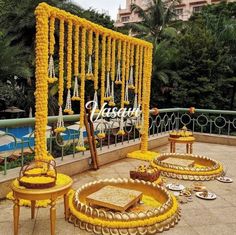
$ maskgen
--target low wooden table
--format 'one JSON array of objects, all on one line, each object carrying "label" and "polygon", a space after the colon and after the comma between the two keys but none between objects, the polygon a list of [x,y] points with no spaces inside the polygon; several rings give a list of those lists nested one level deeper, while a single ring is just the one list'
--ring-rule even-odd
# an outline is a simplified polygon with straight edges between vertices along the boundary
[{"label": "low wooden table", "polygon": [[108,208],[114,210],[123,212],[125,211],[132,206],[136,204],[141,200],[142,196],[143,193],[139,191],[127,189],[119,187],[113,186],[108,185],[95,192],[91,194],[86,197],[86,204],[87,202],[89,206],[90,205]]},{"label": "low wooden table", "polygon": [[187,137],[173,138],[169,137],[168,139],[170,143],[170,151],[171,153],[175,153],[176,151],[176,143],[185,144],[186,144],[186,153],[192,154],[193,151],[193,147],[192,146],[195,141],[195,138],[193,137]]},{"label": "low wooden table", "polygon": [[19,199],[23,199],[31,201],[31,219],[34,219],[35,213],[35,204],[36,200],[44,200],[48,199],[51,200],[50,206],[50,215],[51,231],[51,235],[55,235],[56,210],[55,205],[56,205],[56,201],[60,196],[64,196],[64,201],[65,219],[67,220],[69,216],[69,204],[68,193],[71,188],[73,182],[71,178],[71,181],[63,185],[57,185],[53,187],[46,189],[29,189],[17,187],[15,183],[12,183],[11,188],[13,192],[14,200],[13,212],[14,226],[14,235],[17,235],[18,233],[19,216],[20,212]]}]

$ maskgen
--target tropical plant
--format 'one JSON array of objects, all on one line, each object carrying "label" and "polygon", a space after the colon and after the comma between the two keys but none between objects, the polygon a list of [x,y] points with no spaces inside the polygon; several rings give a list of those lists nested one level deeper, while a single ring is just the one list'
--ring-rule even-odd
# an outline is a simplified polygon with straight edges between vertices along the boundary
[{"label": "tropical plant", "polygon": [[178,77],[178,75],[173,68],[175,67],[176,61],[178,57],[178,48],[175,47],[175,42],[177,35],[177,29],[178,24],[174,20],[176,16],[174,9],[176,5],[179,1],[176,0],[172,1],[152,0],[147,4],[147,8],[143,9],[143,8],[135,4],[132,5],[131,10],[141,18],[141,22],[127,24],[127,26],[135,36],[143,39],[152,42],[154,46],[153,55],[153,74],[151,95],[153,97],[151,102],[153,106],[162,107],[168,105],[165,98],[166,92],[171,90],[170,82],[174,78]]}]

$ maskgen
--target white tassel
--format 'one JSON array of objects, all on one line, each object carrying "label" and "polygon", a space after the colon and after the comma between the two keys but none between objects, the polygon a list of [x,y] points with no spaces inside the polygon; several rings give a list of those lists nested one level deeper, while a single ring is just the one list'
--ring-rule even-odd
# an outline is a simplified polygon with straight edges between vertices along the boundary
[{"label": "white tassel", "polygon": [[89,56],[88,71],[87,70],[86,79],[89,80],[93,80],[94,79],[92,65],[92,57],[90,54]]},{"label": "white tassel", "polygon": [[70,89],[68,89],[66,103],[64,111],[65,112],[69,114],[73,114],[71,100],[71,94]]},{"label": "white tassel", "polygon": [[96,89],[94,93],[93,104],[92,109],[98,110],[99,108],[98,103],[98,99],[97,92]]},{"label": "white tassel", "polygon": [[124,102],[127,106],[129,103],[129,94],[128,85],[128,81],[126,81],[125,93]]},{"label": "white tassel", "polygon": [[82,151],[82,152],[86,150],[85,146],[84,145],[83,129],[84,128],[80,128],[79,133],[80,131],[79,136],[79,138],[78,143],[76,148],[78,151]]},{"label": "white tassel", "polygon": [[79,91],[78,87],[79,89],[78,82],[78,78],[79,77],[75,76],[75,81],[74,85],[73,94],[72,100],[76,100],[76,98],[80,98],[79,95]]},{"label": "white tassel", "polygon": [[55,75],[55,71],[53,57],[51,54],[49,59],[48,74],[48,82],[51,83],[55,83],[53,82],[57,81],[57,79]]},{"label": "white tassel", "polygon": [[121,64],[119,60],[118,62],[117,69],[117,73],[116,77],[115,84],[122,84],[121,77]]},{"label": "white tassel", "polygon": [[134,85],[133,70],[133,66],[131,66],[130,71],[129,83],[129,87],[130,89],[134,89],[135,88]]},{"label": "white tassel", "polygon": [[109,106],[113,106],[114,107],[115,106],[115,102],[114,91],[114,81],[112,81],[111,90],[111,98],[109,102]]},{"label": "white tassel", "polygon": [[105,99],[110,100],[111,95],[110,82],[110,74],[111,73],[107,72],[106,84]]},{"label": "white tassel", "polygon": [[56,127],[55,132],[61,132],[65,131],[64,123],[63,119],[63,115],[62,108],[60,105],[59,110],[59,111],[57,123],[57,129]]},{"label": "white tassel", "polygon": [[86,73],[92,73],[92,59],[91,55],[89,55],[89,59],[88,68],[88,72]]},{"label": "white tassel", "polygon": [[133,106],[133,110],[136,110],[138,107],[138,100],[137,93],[135,93],[134,102]]}]

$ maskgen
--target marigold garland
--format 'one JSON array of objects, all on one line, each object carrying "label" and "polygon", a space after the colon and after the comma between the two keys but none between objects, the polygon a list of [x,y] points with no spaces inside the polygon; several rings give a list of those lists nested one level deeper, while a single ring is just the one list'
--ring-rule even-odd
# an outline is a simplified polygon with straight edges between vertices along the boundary
[{"label": "marigold garland", "polygon": [[71,21],[69,21],[68,26],[67,46],[67,94],[66,105],[64,111],[66,113],[70,114],[70,115],[74,113],[72,110],[71,99],[71,95],[70,91],[71,85],[72,67],[72,34],[73,26]]},{"label": "marigold garland", "polygon": [[125,74],[126,70],[126,48],[127,44],[126,41],[123,41],[122,46],[123,46],[122,49],[122,80],[121,95],[121,108],[124,108],[125,102],[124,104],[125,94],[125,84],[126,72]]},{"label": "marigold garland", "polygon": [[48,82],[46,78],[48,77],[48,13],[42,8],[38,7],[35,12],[36,16],[36,58],[41,58],[36,60],[36,69],[35,73],[36,79],[36,86],[35,97],[36,101],[35,126],[35,159],[38,160],[45,159],[47,156],[47,142],[45,133],[46,133],[47,120],[48,110],[48,105],[47,101],[48,97]]},{"label": "marigold garland", "polygon": [[134,90],[135,88],[134,84],[134,80],[133,75],[134,77],[133,71],[134,67],[133,69],[134,65],[134,44],[131,44],[130,49],[130,70],[129,81],[128,88]]},{"label": "marigold garland", "polygon": [[129,88],[128,90],[129,86],[129,74],[130,70],[129,72],[130,67],[129,69],[130,61],[130,44],[128,41],[127,45],[126,58],[126,75],[125,90],[124,104],[127,105],[129,105]]},{"label": "marigold garland", "polygon": [[93,99],[94,103],[92,108],[96,110],[95,111],[97,114],[99,111],[98,100],[98,96],[97,92],[98,88],[98,76],[99,60],[99,34],[100,33],[96,32],[95,41],[95,54],[94,71],[94,97]]},{"label": "marigold garland", "polygon": [[61,106],[63,105],[63,101],[64,83],[64,20],[60,20],[60,24],[59,41],[59,76],[58,93],[58,102],[59,106]]},{"label": "marigold garland", "polygon": [[[101,86],[101,106],[104,102],[105,89],[104,85],[106,69],[109,67],[109,59],[112,53],[108,53],[109,56],[106,59],[106,38],[109,34],[110,40],[118,42],[117,65],[117,75],[115,83],[122,83],[121,96],[121,106],[123,107],[128,102],[127,95],[125,103],[125,91],[127,86],[126,82],[129,78],[133,65],[134,56],[132,56],[134,50],[133,45],[140,47],[139,58],[143,58],[143,47],[152,50],[152,44],[139,39],[130,37],[95,24],[66,12],[50,6],[45,3],[40,3],[36,10],[37,31],[36,36],[36,55],[36,79],[44,79],[47,83],[48,73],[48,54],[53,53],[54,52],[51,45],[55,43],[55,39],[51,36],[54,29],[55,19],[60,20],[59,45],[59,78],[58,91],[59,117],[58,121],[60,121],[59,130],[60,128],[64,129],[63,117],[59,110],[63,104],[64,76],[64,22],[68,22],[71,27],[75,26],[75,31],[79,31],[80,26],[84,31],[93,32],[97,35],[102,35],[101,76],[102,85]],[[39,85],[36,84],[36,99],[41,100],[36,102],[36,112],[38,109],[38,114],[36,113],[36,135],[36,156],[39,155],[42,157],[46,154],[46,144],[45,135],[47,120],[47,93],[44,93],[48,85],[43,84],[41,81],[38,81]],[[83,47],[81,44],[81,49],[84,50],[84,56],[81,55],[81,87],[80,92],[83,97],[81,97],[82,104],[80,104],[82,113],[81,118],[83,123],[84,110],[84,83],[83,79],[85,79],[85,57],[86,43],[84,42]],[[71,75],[72,52],[69,40],[70,40],[70,26],[68,27],[67,60],[67,89],[71,88]],[[144,74],[142,70],[143,66],[143,61],[139,61],[139,69],[137,69],[135,63],[135,70],[141,71],[138,81],[138,103],[141,104],[142,81],[142,77]],[[74,71],[75,81],[78,80],[78,63],[76,51],[78,52],[75,44],[74,66]],[[111,70],[106,70],[111,72],[111,78],[113,82],[114,76],[112,71],[111,71],[114,64],[112,56],[110,66]],[[37,94],[42,96],[42,94],[46,94],[46,95],[37,99]],[[42,127],[38,132],[42,134],[37,135],[37,128]],[[70,96],[69,91],[67,95],[69,101]],[[150,91],[146,89],[148,97]],[[152,69],[148,67],[147,72]],[[146,108],[144,112],[149,112]],[[84,38],[86,42],[86,34]],[[131,45],[128,50],[128,45]],[[150,79],[149,74],[147,79]],[[77,93],[79,92],[74,92],[73,95]],[[123,71],[120,73],[119,69]],[[126,55],[127,57],[127,64],[126,61]],[[127,56],[129,52],[130,56]],[[89,51],[91,51],[89,46]]]},{"label": "marigold garland", "polygon": [[101,66],[101,100],[100,104],[101,102],[101,107],[103,106],[104,102],[105,85],[105,62],[106,46],[106,36],[104,33],[102,36],[102,51]]},{"label": "marigold garland", "polygon": [[89,55],[88,70],[86,75],[86,79],[89,80],[93,80],[94,78],[92,66],[92,60],[93,44],[93,32],[91,29],[88,34],[88,57]]},{"label": "marigold garland", "polygon": [[51,16],[49,20],[49,53],[50,57],[49,58],[48,75],[48,81],[49,83],[53,83],[57,81],[58,80],[55,75],[54,63],[53,58],[54,51],[55,39],[54,35],[55,27],[55,17],[53,16]]},{"label": "marigold garland", "polygon": [[71,100],[75,101],[79,101],[80,100],[79,91],[78,81],[79,69],[79,25],[76,24],[75,26],[74,37],[74,75],[75,79],[74,84],[73,95],[71,99]]},{"label": "marigold garland", "polygon": [[133,109],[137,109],[138,107],[138,92],[139,76],[139,62],[140,56],[139,58],[140,46],[138,45],[136,45],[136,49],[135,62],[135,92],[134,90],[135,94],[133,108]]},{"label": "marigold garland", "polygon": [[110,80],[110,76],[111,60],[111,37],[109,36],[107,40],[107,52],[106,59],[107,57],[106,70],[107,74],[106,79],[105,99],[105,101],[110,101],[111,97],[111,93]]},{"label": "marigold garland", "polygon": [[117,73],[115,83],[115,84],[119,85],[117,84],[122,84],[121,77],[121,47],[122,45],[121,40],[119,40],[118,45],[117,60]]},{"label": "marigold garland", "polygon": [[85,104],[84,98],[85,92],[85,65],[86,47],[86,28],[83,28],[82,30],[81,47],[81,90],[80,94],[81,92],[80,98],[81,96],[80,109],[80,128],[83,128],[84,124],[84,116],[85,112],[84,108]]},{"label": "marigold garland", "polygon": [[94,71],[94,89],[97,90],[98,90],[98,69],[99,65],[98,67],[99,63],[99,34],[100,33],[96,32],[95,43],[95,56]]},{"label": "marigold garland", "polygon": [[111,83],[112,81],[111,88],[111,97],[109,102],[109,106],[110,106],[114,107],[115,105],[114,94],[114,90],[115,74],[115,61],[116,45],[116,39],[113,39],[112,41],[112,45],[111,60]]},{"label": "marigold garland", "polygon": [[139,61],[139,77],[138,92],[138,106],[140,106],[142,101],[142,88],[143,72],[143,47],[140,48]]}]

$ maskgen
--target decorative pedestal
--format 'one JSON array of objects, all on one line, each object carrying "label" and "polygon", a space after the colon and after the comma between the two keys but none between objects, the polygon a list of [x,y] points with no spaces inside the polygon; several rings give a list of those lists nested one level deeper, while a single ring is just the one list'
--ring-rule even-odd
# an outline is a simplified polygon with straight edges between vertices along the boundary
[{"label": "decorative pedestal", "polygon": [[47,199],[51,201],[50,204],[50,215],[51,231],[51,235],[55,234],[56,209],[55,204],[56,206],[56,201],[58,197],[63,196],[64,197],[65,219],[67,220],[69,216],[68,197],[68,193],[70,190],[73,182],[71,178],[67,177],[68,181],[64,183],[60,182],[55,186],[51,188],[45,189],[27,189],[22,187],[17,184],[18,181],[16,180],[12,183],[11,187],[13,192],[14,200],[13,214],[14,216],[14,235],[17,235],[18,233],[19,216],[20,212],[20,200],[23,200],[22,199],[31,201],[31,218],[34,219],[35,208],[35,204],[37,200],[45,200]]}]

